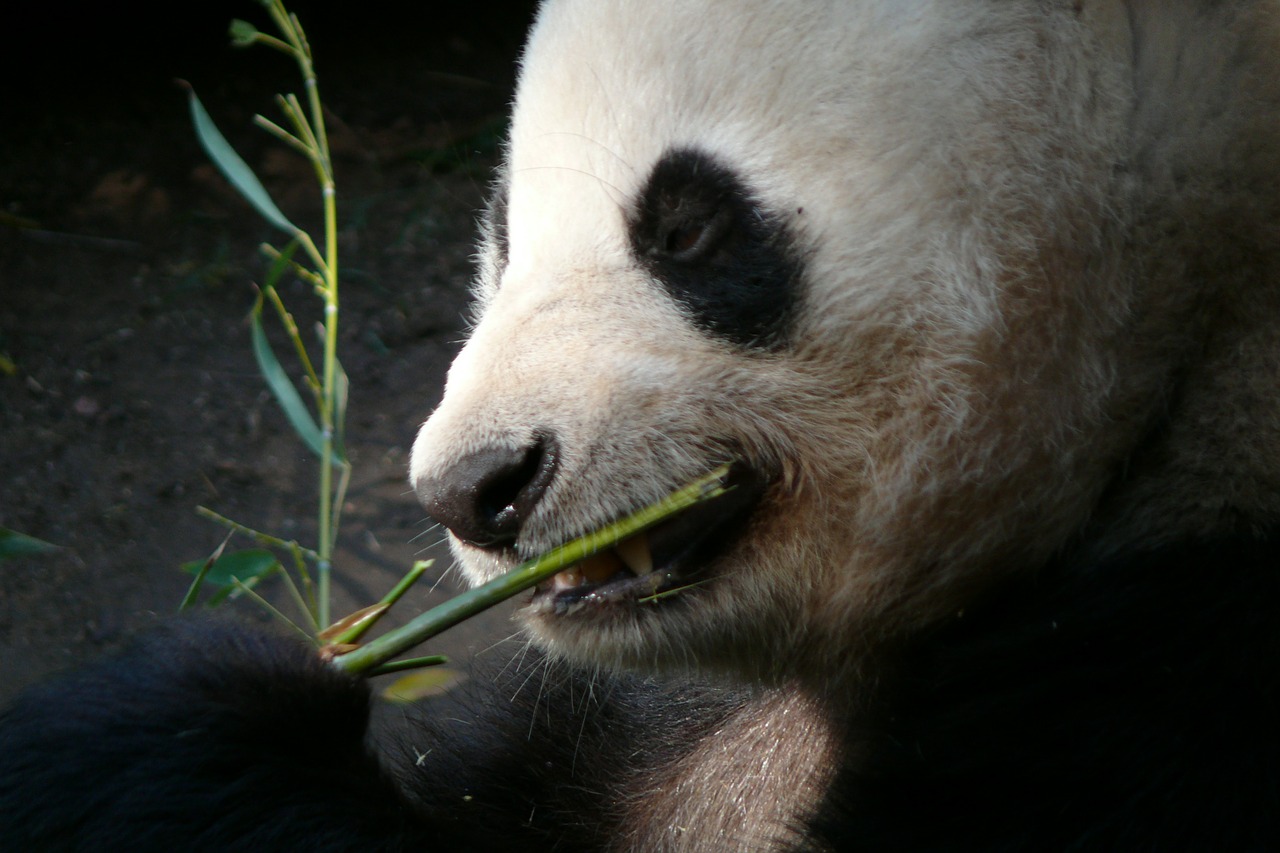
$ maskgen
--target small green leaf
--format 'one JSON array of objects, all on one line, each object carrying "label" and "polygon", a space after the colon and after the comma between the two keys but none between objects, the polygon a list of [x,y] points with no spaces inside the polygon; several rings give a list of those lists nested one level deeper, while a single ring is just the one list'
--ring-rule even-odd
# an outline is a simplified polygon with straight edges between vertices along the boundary
[{"label": "small green leaf", "polygon": [[59,546],[0,526],[0,559],[47,553],[57,550]]},{"label": "small green leaf", "polygon": [[410,673],[399,678],[383,689],[381,695],[385,700],[397,704],[409,704],[430,696],[439,695],[461,684],[465,679],[464,675],[454,670],[442,667],[434,667]]},{"label": "small green leaf", "polygon": [[301,230],[288,220],[278,208],[252,170],[234,150],[216,127],[194,92],[190,90],[189,95],[192,117],[198,137],[206,152],[220,171],[257,210],[266,219],[273,225],[291,234],[298,234]]},{"label": "small green leaf", "polygon": [[283,369],[271,348],[262,325],[263,300],[260,294],[251,313],[251,334],[253,350],[261,373],[295,431],[305,444],[319,457],[322,453],[322,441],[320,429],[294,384]]},{"label": "small green leaf", "polygon": [[344,617],[316,634],[319,641],[339,644],[353,644],[381,619],[390,608],[389,604],[379,603],[358,610]]},{"label": "small green leaf", "polygon": [[183,570],[195,575],[179,607],[179,612],[183,612],[194,606],[209,571],[213,565],[223,554],[235,531],[228,531],[221,543],[209,556],[202,561],[193,561],[182,565]]},{"label": "small green leaf", "polygon": [[252,46],[257,40],[259,33],[258,29],[252,24],[240,19],[233,19],[230,25],[229,32],[233,47],[242,48]]},{"label": "small green leaf", "polygon": [[349,395],[350,382],[347,374],[340,362],[335,357],[335,374],[334,406],[333,419],[335,428],[334,443],[334,454],[337,460],[345,460],[345,420]]},{"label": "small green leaf", "polygon": [[[247,549],[218,556],[205,574],[205,583],[220,587],[234,586],[234,581],[238,580],[247,584],[261,579],[269,575],[281,566],[273,552],[263,549]],[[195,575],[205,566],[205,561],[192,561],[182,565],[182,570]]]}]

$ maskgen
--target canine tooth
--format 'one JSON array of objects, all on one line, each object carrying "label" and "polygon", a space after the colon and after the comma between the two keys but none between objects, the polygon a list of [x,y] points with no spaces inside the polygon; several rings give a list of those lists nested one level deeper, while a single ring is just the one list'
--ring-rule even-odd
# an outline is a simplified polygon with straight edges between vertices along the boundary
[{"label": "canine tooth", "polygon": [[575,566],[560,572],[554,576],[554,590],[559,591],[573,588],[582,585],[583,578],[579,568]]},{"label": "canine tooth", "polygon": [[629,569],[638,576],[649,575],[653,570],[653,560],[647,536],[640,534],[627,539],[619,543],[615,548],[616,552]]}]

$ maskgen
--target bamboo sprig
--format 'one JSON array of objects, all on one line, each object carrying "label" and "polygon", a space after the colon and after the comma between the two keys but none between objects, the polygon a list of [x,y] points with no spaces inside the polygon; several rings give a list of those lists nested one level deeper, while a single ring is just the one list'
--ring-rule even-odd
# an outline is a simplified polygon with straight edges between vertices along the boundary
[{"label": "bamboo sprig", "polygon": [[[293,93],[276,97],[284,119],[279,123],[257,115],[254,122],[311,163],[320,188],[324,223],[323,252],[311,235],[288,219],[252,170],[225,139],[189,85],[188,90],[193,123],[201,143],[218,169],[266,221],[288,234],[291,242],[281,251],[266,243],[261,249],[273,262],[250,313],[250,329],[255,358],[267,385],[300,439],[320,458],[316,548],[312,550],[267,535],[206,511],[206,515],[271,547],[289,551],[303,588],[299,591],[286,569],[290,593],[305,611],[314,633],[329,623],[331,574],[335,547],[352,468],[344,446],[344,427],[349,381],[337,358],[339,310],[339,279],[336,193],[332,160],[311,49],[297,17],[286,10],[282,0],[258,0],[270,16],[279,34],[267,35],[248,22],[236,20],[231,23],[232,44],[239,47],[261,44],[288,55],[297,65],[306,88],[305,104]],[[323,357],[313,362],[292,315],[285,307],[275,284],[290,269],[310,285],[324,303],[321,333]],[[271,302],[293,346],[312,398],[308,404],[274,353],[263,326],[262,315],[266,301]],[[192,599],[210,568],[205,566],[187,599]],[[314,564],[314,577],[307,564]]]},{"label": "bamboo sprig", "polygon": [[319,634],[320,640],[336,645],[345,645],[354,643],[376,624],[434,562],[433,560],[422,560],[416,562],[410,571],[378,603],[357,611],[337,621]]},{"label": "bamboo sprig", "polygon": [[[324,252],[322,256],[308,234],[299,230],[294,236],[316,266],[316,277],[309,277],[324,302],[322,374],[319,378],[318,410],[321,446],[316,572],[317,594],[317,622],[328,625],[332,561],[350,467],[345,458],[338,463],[342,470],[338,482],[334,483],[335,437],[340,428],[336,399],[338,388],[337,348],[339,313],[339,292],[336,193],[331,156],[311,50],[297,16],[286,11],[281,0],[261,0],[283,38],[266,35],[244,21],[233,22],[232,37],[241,47],[257,42],[281,51],[295,59],[303,78],[308,104],[305,112],[296,95],[278,97],[279,105],[294,133],[258,115],[255,122],[311,161],[321,190],[324,215]],[[308,364],[309,378],[315,382],[315,374]]]},{"label": "bamboo sprig", "polygon": [[470,617],[535,585],[583,559],[615,545],[696,504],[723,495],[728,489],[729,465],[725,464],[697,479],[663,499],[619,520],[523,563],[509,572],[476,588],[457,596],[418,616],[400,628],[386,634],[357,649],[332,657],[332,664],[342,670],[358,674],[368,674],[385,666],[390,659]]}]

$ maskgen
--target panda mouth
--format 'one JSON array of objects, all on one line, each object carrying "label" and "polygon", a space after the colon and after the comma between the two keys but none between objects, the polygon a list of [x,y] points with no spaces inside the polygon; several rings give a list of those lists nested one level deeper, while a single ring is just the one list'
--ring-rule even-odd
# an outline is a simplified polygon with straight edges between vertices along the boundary
[{"label": "panda mouth", "polygon": [[564,570],[536,587],[531,605],[535,612],[563,616],[591,607],[617,603],[654,604],[705,581],[708,568],[740,534],[768,485],[768,478],[738,463],[731,470],[725,494],[694,506],[643,533],[637,534]]}]

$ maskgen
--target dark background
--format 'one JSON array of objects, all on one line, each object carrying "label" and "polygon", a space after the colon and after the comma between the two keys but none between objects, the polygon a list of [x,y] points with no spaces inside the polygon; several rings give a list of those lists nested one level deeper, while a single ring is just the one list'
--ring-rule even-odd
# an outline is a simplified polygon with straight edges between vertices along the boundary
[{"label": "dark background", "polygon": [[[285,213],[318,236],[320,208],[310,166],[250,125],[255,111],[275,119],[274,94],[302,91],[293,61],[269,49],[231,50],[225,33],[231,17],[244,18],[270,32],[269,18],[257,2],[15,5],[0,17],[0,367],[0,524],[59,545],[53,554],[0,562],[0,704],[31,681],[106,651],[175,609],[188,584],[178,564],[205,556],[222,540],[222,530],[194,514],[202,504],[257,528],[313,545],[316,466],[277,410],[253,363],[246,316],[265,268],[256,246],[279,239],[210,167],[192,131],[180,79],[191,82],[227,138],[256,170]],[[335,614],[374,601],[420,556],[447,556],[407,488],[404,467],[416,428],[438,401],[445,368],[461,341],[475,219],[496,159],[520,44],[532,13],[531,1],[326,3],[292,2],[312,44],[334,152],[341,234],[341,356],[352,383],[346,442],[355,465],[337,561]],[[444,635],[428,649],[461,658],[490,649],[513,630],[500,614]],[[305,331],[318,319],[319,300],[294,281],[280,289]],[[458,588],[450,575],[430,595],[428,580],[400,608],[405,618]],[[233,605],[253,619],[252,604]]]}]

